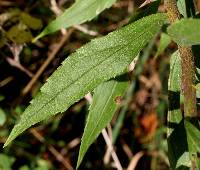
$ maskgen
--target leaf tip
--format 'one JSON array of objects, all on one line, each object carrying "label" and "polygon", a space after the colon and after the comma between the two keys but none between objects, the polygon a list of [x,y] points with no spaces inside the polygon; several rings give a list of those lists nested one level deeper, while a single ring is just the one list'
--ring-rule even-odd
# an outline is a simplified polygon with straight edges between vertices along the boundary
[{"label": "leaf tip", "polygon": [[14,127],[11,132],[3,146],[3,148],[7,147],[21,132],[18,126],[14,126]]},{"label": "leaf tip", "polygon": [[[79,167],[82,161],[82,159],[80,158],[80,153],[79,153],[78,159],[75,170],[78,170]],[[79,151],[80,152],[80,151]]]},{"label": "leaf tip", "polygon": [[3,146],[3,148],[7,147],[11,142],[10,136],[9,136]]}]

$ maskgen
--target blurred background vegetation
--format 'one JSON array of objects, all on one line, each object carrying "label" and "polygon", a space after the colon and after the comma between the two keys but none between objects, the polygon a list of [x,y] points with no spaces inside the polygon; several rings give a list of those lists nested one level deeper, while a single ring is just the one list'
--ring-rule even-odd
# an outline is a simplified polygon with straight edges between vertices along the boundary
[{"label": "blurred background vegetation", "polygon": [[[9,146],[3,149],[3,145],[11,130],[30,101],[35,96],[39,89],[46,80],[55,70],[67,56],[83,45],[88,42],[93,38],[102,36],[135,20],[142,15],[140,12],[148,14],[148,9],[157,9],[156,5],[155,4],[148,4],[140,8],[144,1],[123,0],[119,0],[111,8],[106,10],[93,20],[82,25],[58,32],[43,38],[35,43],[31,43],[32,38],[36,36],[45,26],[65,9],[69,7],[74,1],[72,0],[15,0],[0,0],[0,108],[0,170],[8,170],[12,169],[17,170],[52,170],[57,169],[62,170],[69,169],[73,169],[76,165],[81,138],[86,120],[89,103],[84,99],[72,106],[66,112],[39,124],[30,129],[20,136]],[[123,99],[119,99],[122,106],[115,115],[111,123],[107,128],[109,133],[113,138],[113,144],[120,162],[125,169],[132,170],[165,170],[169,169],[169,164],[167,156],[166,131],[167,97],[167,86],[169,70],[169,55],[177,48],[165,34],[158,34],[146,47],[139,55],[135,69],[130,74],[130,84],[126,94]],[[85,157],[80,169],[86,170],[107,169],[115,169],[103,137],[100,135],[96,141],[90,148]],[[163,11],[163,3],[161,3],[157,10]]]}]

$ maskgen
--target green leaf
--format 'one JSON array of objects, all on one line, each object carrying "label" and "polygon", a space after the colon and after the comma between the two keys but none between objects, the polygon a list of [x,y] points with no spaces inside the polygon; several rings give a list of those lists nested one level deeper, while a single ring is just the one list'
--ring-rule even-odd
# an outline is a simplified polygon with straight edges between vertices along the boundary
[{"label": "green leaf", "polygon": [[198,85],[197,83],[195,87],[197,91],[200,91],[200,83],[198,83]]},{"label": "green leaf", "polygon": [[200,44],[200,19],[182,19],[169,26],[168,29],[168,33],[172,38],[173,40],[179,44],[184,45],[195,45]]},{"label": "green leaf", "polygon": [[195,119],[187,119],[184,121],[187,137],[188,144],[188,148],[190,156],[191,161],[193,161],[194,165],[195,163],[197,169],[200,169],[200,164],[198,163],[200,160],[200,156],[199,158],[200,152],[200,131],[199,124],[198,120],[194,118]]},{"label": "green leaf", "polygon": [[69,108],[74,103],[81,99],[86,94],[91,91],[101,83],[110,79],[111,78],[121,74],[126,71],[128,66],[133,59],[153,36],[160,30],[160,28],[166,20],[166,15],[162,14],[156,14],[145,18],[111,33],[107,36],[96,39],[87,44],[83,47],[67,58],[48,80],[46,84],[41,89],[41,91],[31,103],[29,107],[24,112],[19,123],[15,126],[5,144],[5,147],[20,134],[29,127],[58,113],[63,112]]},{"label": "green leaf", "polygon": [[[180,123],[180,122],[182,119],[182,115],[180,109],[180,99],[181,75],[181,64],[180,55],[178,51],[177,51],[171,56],[170,63],[170,72],[168,86],[168,91],[169,105],[168,118],[168,122],[175,123]],[[168,136],[171,133],[171,129],[169,134],[169,130],[168,132]]]},{"label": "green leaf", "polygon": [[7,34],[7,36],[12,42],[21,44],[26,43],[31,41],[33,37],[32,38],[32,34],[28,27],[23,23],[21,22],[19,23],[18,24],[11,27],[6,34]]},{"label": "green leaf", "polygon": [[99,14],[100,13],[105,9],[111,7],[112,4],[116,2],[116,0],[76,0],[76,2],[61,15],[58,17],[53,21],[38,35],[34,41],[46,35],[54,32],[62,28],[67,28],[72,26],[75,25],[84,23],[85,21],[89,21]]},{"label": "green leaf", "polygon": [[98,86],[94,91],[93,100],[89,110],[90,110],[88,115],[87,122],[86,126],[85,127],[80,148],[78,160],[77,164],[77,168],[78,168],[86,152],[90,145],[91,145],[101,132],[111,120],[118,107],[117,100],[123,96],[128,85],[128,81],[124,78],[127,78],[123,76],[113,79],[109,81],[103,83]]},{"label": "green leaf", "polygon": [[181,63],[180,56],[178,52],[176,52],[172,55],[171,59],[170,63],[171,63],[170,69],[169,84],[169,100],[168,123],[168,137],[167,142],[168,140],[168,151],[169,159],[171,166],[172,169],[185,169],[189,170],[192,165],[192,161],[193,161],[199,169],[198,165],[200,150],[200,137],[199,124],[197,119],[193,119],[189,120],[188,118],[184,119],[183,120],[182,114],[180,108],[180,88],[181,76],[180,78],[181,72]]},{"label": "green leaf", "polygon": [[180,13],[181,14],[186,18],[187,18],[187,15],[186,4],[185,0],[177,0],[177,6]]},{"label": "green leaf", "polygon": [[166,33],[162,33],[161,36],[160,41],[156,55],[157,56],[161,54],[162,54],[169,44],[170,44],[171,40],[170,35],[169,37]]},{"label": "green leaf", "polygon": [[0,154],[0,170],[12,170],[12,167],[11,169],[13,162],[14,164],[15,159],[12,157],[10,157],[4,154]]},{"label": "green leaf", "polygon": [[0,126],[3,126],[6,121],[6,115],[3,109],[0,108]]},{"label": "green leaf", "polygon": [[177,51],[171,56],[170,63],[170,72],[168,86],[168,99],[169,103],[168,120],[167,138],[168,146],[168,150],[169,160],[172,170],[178,169],[179,168],[181,169],[189,167],[190,163],[189,154],[187,151],[187,146],[186,133],[184,128],[184,124],[182,120],[182,114],[180,108],[180,98],[181,70],[181,64],[180,55],[178,51]]},{"label": "green leaf", "polygon": [[29,167],[26,165],[25,165],[21,167],[20,166],[19,170],[29,170]]},{"label": "green leaf", "polygon": [[187,18],[195,16],[195,10],[194,1],[190,0],[192,1],[186,0],[177,0],[177,5],[179,12],[184,16],[182,17]]},{"label": "green leaf", "polygon": [[23,12],[22,11],[20,15],[22,22],[23,20],[23,24],[24,23],[30,28],[34,30],[36,30],[41,29],[42,25],[42,21],[39,19],[32,16],[27,13]]}]

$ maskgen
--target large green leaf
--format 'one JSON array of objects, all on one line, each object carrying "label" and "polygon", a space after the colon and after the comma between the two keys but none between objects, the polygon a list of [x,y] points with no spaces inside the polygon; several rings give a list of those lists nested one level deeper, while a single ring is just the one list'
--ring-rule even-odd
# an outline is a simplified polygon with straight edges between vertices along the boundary
[{"label": "large green leaf", "polygon": [[145,45],[159,30],[162,25],[166,20],[166,15],[162,14],[155,14],[128,25],[119,30],[115,31],[104,37],[96,39],[87,44],[78,50],[64,61],[60,67],[54,73],[48,80],[46,84],[41,89],[41,91],[31,103],[29,107],[24,112],[19,123],[15,126],[5,144],[5,146],[7,145],[21,133],[29,127],[58,113],[66,110],[74,103],[81,99],[86,94],[91,91],[101,83],[126,71],[127,67],[133,59]]},{"label": "large green leaf", "polygon": [[52,33],[62,28],[67,28],[74,25],[83,23],[92,19],[100,13],[105,9],[111,7],[112,4],[116,2],[116,0],[76,0],[76,2],[61,15],[58,17],[47,26],[36,38],[37,39],[38,39],[50,33]]},{"label": "large green leaf", "polygon": [[111,120],[118,107],[117,100],[122,97],[128,85],[128,81],[123,77],[122,76],[115,79],[108,81],[101,84],[94,90],[94,94],[93,99],[88,116],[87,121],[87,123],[85,127],[80,148],[78,161],[77,164],[78,168],[86,152],[89,147],[94,141],[98,136],[102,130]]},{"label": "large green leaf", "polygon": [[184,45],[195,45],[200,44],[200,19],[182,19],[169,26],[168,28],[168,32],[170,36],[171,36],[173,40],[179,44]]}]

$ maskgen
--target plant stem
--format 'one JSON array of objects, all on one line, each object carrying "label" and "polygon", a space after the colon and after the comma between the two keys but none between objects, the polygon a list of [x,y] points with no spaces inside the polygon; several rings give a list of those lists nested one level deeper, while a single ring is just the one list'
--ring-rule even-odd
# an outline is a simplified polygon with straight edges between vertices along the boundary
[{"label": "plant stem", "polygon": [[[197,116],[196,97],[196,91],[194,87],[195,81],[195,69],[194,58],[192,52],[191,47],[187,47],[179,45],[178,44],[179,53],[180,51],[181,63],[182,74],[181,77],[181,85],[182,91],[184,98],[184,117],[195,117]],[[176,20],[180,19],[180,14],[177,7],[177,3],[176,0],[165,0],[165,6],[167,10],[168,17],[171,23],[175,22]]]}]

